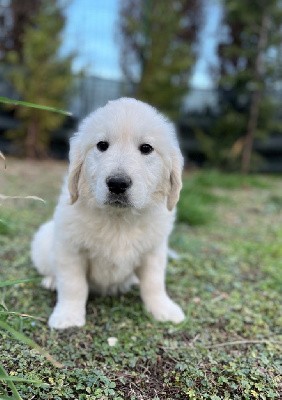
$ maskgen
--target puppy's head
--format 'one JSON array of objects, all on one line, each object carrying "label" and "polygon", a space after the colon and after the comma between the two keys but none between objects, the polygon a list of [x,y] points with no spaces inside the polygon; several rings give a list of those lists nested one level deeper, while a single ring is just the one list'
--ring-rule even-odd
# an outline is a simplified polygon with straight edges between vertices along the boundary
[{"label": "puppy's head", "polygon": [[87,185],[89,195],[98,207],[112,207],[141,209],[165,200],[169,211],[174,208],[178,200],[181,187],[181,175],[183,164],[183,158],[180,152],[173,125],[152,107],[140,101],[127,98],[123,98],[109,103],[88,116],[82,123],[77,134],[71,140],[69,178],[69,188],[72,204],[80,197],[80,187]]}]

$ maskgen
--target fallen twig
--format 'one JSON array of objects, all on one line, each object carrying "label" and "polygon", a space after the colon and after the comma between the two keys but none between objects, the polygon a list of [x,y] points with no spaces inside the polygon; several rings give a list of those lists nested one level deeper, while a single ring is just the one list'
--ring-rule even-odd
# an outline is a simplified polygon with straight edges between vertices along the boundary
[{"label": "fallen twig", "polygon": [[0,152],[0,159],[1,157],[4,161],[4,166],[6,170],[6,161],[5,157],[1,151]]},{"label": "fallen twig", "polygon": [[260,340],[240,340],[225,342],[214,344],[208,345],[203,347],[210,348],[215,348],[229,346],[241,345],[250,344],[277,344],[282,345],[282,341],[274,341],[267,339],[264,339]]}]

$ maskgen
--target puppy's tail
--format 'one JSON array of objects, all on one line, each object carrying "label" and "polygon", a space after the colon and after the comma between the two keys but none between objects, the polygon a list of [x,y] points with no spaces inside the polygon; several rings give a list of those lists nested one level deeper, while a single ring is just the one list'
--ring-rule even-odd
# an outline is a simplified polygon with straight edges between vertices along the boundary
[{"label": "puppy's tail", "polygon": [[52,270],[51,253],[52,255],[51,249],[53,240],[54,230],[54,221],[49,221],[41,226],[34,236],[33,240],[31,244],[31,258],[35,267],[44,277],[42,281],[42,286],[48,289],[55,290],[55,277]]}]

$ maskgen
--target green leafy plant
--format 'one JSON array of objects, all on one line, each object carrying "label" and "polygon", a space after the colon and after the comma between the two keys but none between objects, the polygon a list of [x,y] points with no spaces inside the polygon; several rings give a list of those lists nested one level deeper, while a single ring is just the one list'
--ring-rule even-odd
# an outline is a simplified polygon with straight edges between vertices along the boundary
[{"label": "green leafy plant", "polygon": [[[258,156],[253,154],[255,139],[266,139],[271,133],[281,133],[280,103],[274,94],[277,83],[281,78],[281,58],[279,54],[279,49],[282,38],[281,30],[282,16],[281,3],[277,0],[271,0],[263,5],[260,1],[247,1],[239,2],[235,0],[225,0],[223,4],[223,21],[227,34],[222,36],[221,42],[218,43],[219,64],[218,68],[219,88],[219,112],[210,130],[209,137],[199,136],[204,150],[211,163],[238,169],[240,163],[242,172],[247,173],[253,170],[260,161]],[[270,52],[274,53],[272,57],[268,56]]]},{"label": "green leafy plant", "polygon": [[153,105],[172,118],[177,120],[185,96],[189,88],[189,80],[197,54],[196,47],[199,32],[203,23],[201,5],[200,1],[182,0],[177,2],[169,0],[158,1],[150,0],[143,1],[127,0],[120,3],[120,27],[122,47],[122,68],[125,75],[132,84],[136,97]]},{"label": "green leafy plant", "polygon": [[[51,0],[47,2],[41,1],[37,11],[23,27],[22,40],[22,53],[12,50],[7,52],[7,61],[9,68],[6,78],[23,101],[33,104],[32,109],[25,107],[16,108],[15,115],[20,122],[19,126],[7,133],[18,146],[18,152],[30,158],[46,158],[51,137],[50,133],[62,126],[65,113],[61,112],[69,97],[73,75],[71,71],[73,55],[65,56],[59,52],[62,42],[62,33],[65,23],[64,5],[59,0]],[[47,115],[45,106],[50,107],[55,113]],[[44,106],[34,107],[34,103],[39,104],[44,104]]]}]

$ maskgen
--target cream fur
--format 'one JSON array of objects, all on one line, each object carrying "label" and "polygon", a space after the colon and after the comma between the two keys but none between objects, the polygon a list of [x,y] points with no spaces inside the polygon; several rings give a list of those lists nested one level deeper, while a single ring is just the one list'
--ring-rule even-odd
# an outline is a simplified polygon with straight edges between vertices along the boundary
[{"label": "cream fur", "polygon": [[[158,320],[178,323],[184,319],[184,315],[180,307],[168,297],[165,287],[165,275],[168,237],[172,229],[175,215],[174,209],[179,197],[183,159],[180,152],[173,125],[152,107],[134,99],[123,98],[110,102],[90,115],[84,120],[71,141],[69,171],[53,219],[40,227],[33,240],[31,252],[34,265],[44,277],[42,283],[45,287],[57,290],[57,303],[49,319],[49,326],[58,329],[85,325],[85,309],[89,288],[101,294],[113,294],[127,290],[139,280],[141,296],[147,310]],[[107,204],[109,190],[106,184],[107,177],[117,173],[125,174],[131,178],[133,184],[127,191],[128,206],[121,208]],[[148,155],[141,154],[139,146],[147,142],[155,149]],[[99,141],[109,141],[109,148],[103,153],[96,148]]]}]

